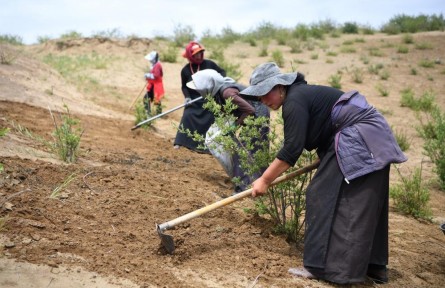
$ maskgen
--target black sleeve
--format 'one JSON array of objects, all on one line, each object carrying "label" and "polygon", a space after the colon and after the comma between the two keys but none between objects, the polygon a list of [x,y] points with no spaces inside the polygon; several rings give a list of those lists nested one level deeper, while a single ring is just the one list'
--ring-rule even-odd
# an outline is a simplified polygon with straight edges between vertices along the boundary
[{"label": "black sleeve", "polygon": [[212,69],[216,70],[219,73],[224,77],[228,76],[226,75],[226,71],[217,64],[211,60],[207,60],[210,62],[211,68]]},{"label": "black sleeve", "polygon": [[282,109],[284,124],[284,141],[283,146],[277,155],[277,158],[288,163],[289,165],[294,166],[301,154],[305,146],[310,115],[305,103],[300,101],[299,97],[288,97],[285,102]]}]

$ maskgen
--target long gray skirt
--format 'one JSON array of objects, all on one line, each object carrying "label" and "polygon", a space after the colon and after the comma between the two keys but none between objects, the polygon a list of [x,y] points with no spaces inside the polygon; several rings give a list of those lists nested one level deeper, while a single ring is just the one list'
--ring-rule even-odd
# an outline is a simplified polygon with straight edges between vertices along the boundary
[{"label": "long gray skirt", "polygon": [[[318,218],[324,216],[327,223],[331,228],[326,232],[326,223],[320,225],[322,231],[309,233],[305,240],[304,267],[318,278],[341,284],[364,282],[369,264],[388,265],[388,212],[389,190],[389,176],[390,166],[355,179],[348,184],[343,180],[337,194],[335,187],[338,182],[338,176],[332,177],[338,173],[332,160],[326,165],[326,170],[331,170],[332,183],[322,181],[315,185],[322,188],[324,195],[330,188],[333,195],[330,200],[337,197],[333,213],[328,209],[324,211],[308,211],[308,214],[316,218],[309,230],[317,230],[317,224],[324,222]],[[312,195],[312,197],[307,197],[311,198],[308,209],[320,208],[318,201],[326,202],[317,198],[324,196],[322,195]],[[313,188],[308,193],[318,193]],[[320,245],[314,235],[319,235]]]}]

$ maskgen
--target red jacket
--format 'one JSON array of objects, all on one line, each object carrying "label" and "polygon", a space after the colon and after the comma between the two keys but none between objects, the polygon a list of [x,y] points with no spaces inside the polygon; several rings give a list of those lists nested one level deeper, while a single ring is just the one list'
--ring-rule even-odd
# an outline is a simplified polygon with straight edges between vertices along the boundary
[{"label": "red jacket", "polygon": [[154,89],[154,101],[155,103],[159,103],[163,97],[164,95],[163,77],[163,73],[162,66],[160,62],[158,62],[152,67],[151,72],[153,75],[154,79],[151,79],[147,78],[147,91],[151,91],[151,89]]}]

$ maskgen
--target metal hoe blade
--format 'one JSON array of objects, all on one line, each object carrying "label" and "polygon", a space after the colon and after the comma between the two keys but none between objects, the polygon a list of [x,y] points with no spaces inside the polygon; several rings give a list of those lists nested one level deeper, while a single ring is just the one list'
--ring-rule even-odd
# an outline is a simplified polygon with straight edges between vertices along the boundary
[{"label": "metal hoe blade", "polygon": [[162,233],[162,231],[159,225],[157,223],[156,225],[157,233],[161,239],[161,243],[164,248],[166,249],[169,254],[173,254],[175,247],[174,241],[172,236],[167,234]]}]

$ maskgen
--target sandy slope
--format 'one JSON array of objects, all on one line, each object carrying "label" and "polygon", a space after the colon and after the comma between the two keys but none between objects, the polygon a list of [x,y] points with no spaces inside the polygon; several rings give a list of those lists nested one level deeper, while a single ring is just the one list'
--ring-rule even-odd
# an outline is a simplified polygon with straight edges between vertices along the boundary
[{"label": "sandy slope", "polygon": [[[60,44],[53,43],[18,48],[1,45],[2,50],[19,55],[12,65],[0,65],[0,126],[12,128],[18,124],[49,140],[54,128],[49,109],[57,115],[66,103],[73,115],[80,119],[85,131],[82,141],[82,155],[76,164],[67,165],[60,162],[40,144],[14,129],[5,137],[0,138],[0,161],[6,168],[0,175],[0,204],[10,203],[1,207],[0,217],[7,217],[6,230],[1,231],[0,286],[7,287],[177,287],[333,287],[329,283],[292,278],[286,269],[302,264],[302,248],[288,244],[282,236],[274,234],[268,220],[244,213],[244,208],[253,206],[253,201],[246,199],[181,225],[168,233],[174,236],[177,250],[174,256],[165,254],[153,224],[169,220],[214,202],[231,193],[231,187],[223,171],[211,156],[171,148],[175,132],[174,125],[181,118],[181,109],[156,122],[152,129],[129,131],[134,124],[129,105],[140,92],[145,82],[141,78],[147,64],[142,57],[152,49],[165,50],[165,43],[145,41],[114,41],[103,39],[81,39]],[[417,119],[412,111],[400,106],[400,90],[411,86],[418,97],[430,88],[435,92],[438,103],[444,108],[445,66],[441,63],[430,69],[417,66],[421,59],[444,59],[445,33],[414,34],[415,43],[428,42],[433,49],[417,50],[411,44],[409,54],[400,54],[396,52],[402,36],[371,35],[326,39],[324,47],[298,54],[289,54],[289,47],[272,45],[269,50],[282,49],[286,60],[284,71],[291,71],[293,67],[305,74],[310,83],[326,84],[330,75],[342,70],[343,90],[357,89],[367,95],[370,102],[383,112],[394,129],[406,133],[412,146],[406,153],[410,160],[401,166],[402,173],[407,173],[422,165],[425,180],[434,180],[433,165],[422,153],[422,142],[416,132]],[[432,184],[430,190],[434,224],[399,215],[393,208],[390,214],[390,283],[385,287],[441,287],[445,281],[445,237],[437,227],[445,218],[445,193]],[[100,89],[90,90],[63,77],[39,60],[46,55],[89,55],[94,52],[107,58],[107,68],[83,71],[98,82]],[[243,75],[240,81],[246,84],[253,67],[270,59],[258,57],[260,47],[251,47],[245,43],[236,43],[225,50],[226,59],[240,65]],[[166,92],[165,111],[183,102],[180,88],[179,72],[186,61],[178,56],[179,63],[164,63]],[[382,63],[391,75],[386,82],[368,72],[362,57],[368,58],[371,64]],[[66,189],[61,200],[48,199],[48,195],[72,173],[78,176]],[[353,40],[356,53],[341,53],[341,44],[348,39]],[[353,68],[363,68],[363,84],[354,83],[351,78]],[[389,97],[381,97],[375,88],[378,83],[388,88]],[[377,57],[368,55],[370,47],[377,47],[384,55]],[[336,51],[338,56],[327,56],[327,51]],[[393,171],[392,182],[398,181],[397,174]],[[371,282],[354,287],[370,287]],[[413,68],[417,69],[417,75],[410,75]]]}]

